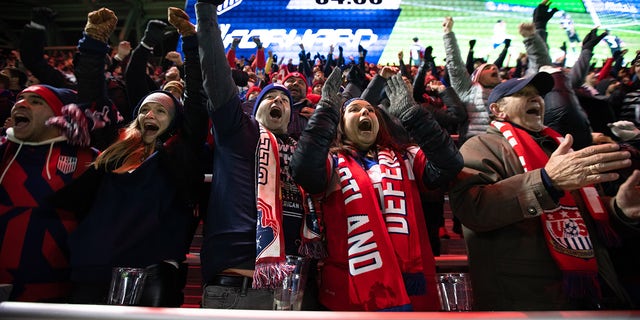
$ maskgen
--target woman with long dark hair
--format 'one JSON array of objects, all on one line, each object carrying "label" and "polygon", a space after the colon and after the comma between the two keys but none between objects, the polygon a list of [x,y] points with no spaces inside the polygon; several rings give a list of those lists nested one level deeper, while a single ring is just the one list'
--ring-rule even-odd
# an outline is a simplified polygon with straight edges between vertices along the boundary
[{"label": "woman with long dark hair", "polygon": [[338,92],[340,84],[340,69],[335,69],[326,81],[318,107],[301,136],[291,164],[293,177],[305,191],[315,195],[324,223],[324,238],[328,255],[323,264],[320,287],[320,302],[330,310],[403,311],[439,310],[438,297],[435,284],[435,265],[428,238],[419,195],[420,189],[427,187],[433,188],[447,184],[462,169],[462,158],[447,132],[440,127],[429,112],[414,102],[399,73],[390,78],[385,89],[391,103],[387,111],[392,116],[398,118],[411,137],[413,144],[401,146],[390,133],[380,110],[365,100],[357,98],[343,103]]}]

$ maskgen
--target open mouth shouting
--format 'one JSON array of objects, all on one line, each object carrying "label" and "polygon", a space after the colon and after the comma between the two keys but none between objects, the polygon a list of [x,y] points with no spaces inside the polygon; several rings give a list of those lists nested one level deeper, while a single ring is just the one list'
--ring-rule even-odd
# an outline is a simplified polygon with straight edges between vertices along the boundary
[{"label": "open mouth shouting", "polygon": [[273,119],[281,119],[283,114],[283,112],[279,107],[275,106],[274,106],[270,109],[269,116]]},{"label": "open mouth shouting", "polygon": [[372,123],[370,119],[366,118],[365,119],[361,119],[358,124],[358,129],[362,132],[371,132],[372,128]]},{"label": "open mouth shouting", "polygon": [[31,123],[31,119],[25,114],[18,112],[13,115],[13,124],[14,130],[17,129],[23,128],[27,126]]},{"label": "open mouth shouting", "polygon": [[540,116],[540,109],[537,107],[535,107],[533,108],[529,109],[525,112],[530,115]]},{"label": "open mouth shouting", "polygon": [[145,123],[143,126],[143,134],[146,136],[156,136],[160,128],[159,127],[159,126],[153,123]]},{"label": "open mouth shouting", "polygon": [[527,108],[526,113],[528,115],[541,116],[542,109],[540,105],[537,101],[537,99],[534,99],[533,103]]}]

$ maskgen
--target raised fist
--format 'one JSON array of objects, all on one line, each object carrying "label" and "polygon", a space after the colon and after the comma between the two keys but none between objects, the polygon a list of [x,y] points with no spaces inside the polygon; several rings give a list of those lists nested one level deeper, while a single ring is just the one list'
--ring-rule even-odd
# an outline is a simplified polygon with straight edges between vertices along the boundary
[{"label": "raised fist", "polygon": [[103,7],[103,8],[90,12],[88,15],[87,23],[84,30],[87,35],[95,39],[106,43],[109,37],[115,28],[118,20],[114,12],[111,10]]},{"label": "raised fist", "polygon": [[196,34],[196,30],[194,25],[190,21],[190,19],[186,12],[179,8],[173,7],[168,7],[168,19],[169,23],[175,27],[180,35],[184,37]]}]

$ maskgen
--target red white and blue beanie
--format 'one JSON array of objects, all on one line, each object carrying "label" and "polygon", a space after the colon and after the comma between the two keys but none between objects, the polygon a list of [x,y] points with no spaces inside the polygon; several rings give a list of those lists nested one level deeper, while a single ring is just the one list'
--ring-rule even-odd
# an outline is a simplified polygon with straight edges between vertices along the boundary
[{"label": "red white and blue beanie", "polygon": [[62,115],[62,107],[69,104],[77,103],[78,98],[76,91],[70,89],[64,88],[57,88],[47,85],[38,84],[30,86],[22,90],[20,94],[25,93],[33,93],[38,95],[44,99],[49,106],[53,112],[56,117]]}]

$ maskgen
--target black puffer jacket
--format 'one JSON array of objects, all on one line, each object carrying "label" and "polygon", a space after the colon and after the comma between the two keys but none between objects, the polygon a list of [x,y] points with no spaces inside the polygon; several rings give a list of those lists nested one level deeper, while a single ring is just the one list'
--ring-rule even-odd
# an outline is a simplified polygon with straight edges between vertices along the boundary
[{"label": "black puffer jacket", "polygon": [[576,150],[592,145],[591,127],[586,113],[581,106],[575,93],[569,84],[569,80],[564,72],[560,71],[552,74],[554,81],[554,88],[544,96],[545,103],[544,124],[548,126],[563,135],[570,133],[574,137],[573,149]]}]

